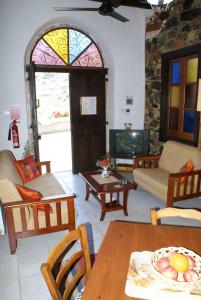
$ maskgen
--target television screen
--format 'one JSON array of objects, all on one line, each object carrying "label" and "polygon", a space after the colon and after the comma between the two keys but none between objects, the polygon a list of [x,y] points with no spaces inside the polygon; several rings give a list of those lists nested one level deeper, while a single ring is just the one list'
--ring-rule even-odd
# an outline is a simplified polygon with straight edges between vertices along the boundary
[{"label": "television screen", "polygon": [[112,129],[111,128],[109,137],[110,141],[110,154],[112,157],[121,158],[132,158],[133,156],[142,155],[147,155],[149,152],[149,132],[144,130],[128,130]]}]

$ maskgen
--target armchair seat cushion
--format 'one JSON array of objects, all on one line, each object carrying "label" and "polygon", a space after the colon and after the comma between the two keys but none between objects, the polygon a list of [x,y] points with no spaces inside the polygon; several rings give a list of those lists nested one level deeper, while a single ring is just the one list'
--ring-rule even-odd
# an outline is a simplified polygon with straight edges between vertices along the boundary
[{"label": "armchair seat cushion", "polygon": [[157,197],[163,200],[164,201],[166,201],[167,196],[168,176],[168,172],[160,168],[149,168],[151,169],[143,168],[138,168],[133,171],[134,181],[134,182],[138,184],[143,188]]},{"label": "armchair seat cushion", "polygon": [[52,195],[52,196],[62,194],[66,193],[65,192],[61,186],[62,185],[59,185],[57,180],[53,174],[51,173],[47,173],[43,174],[39,177],[36,178],[24,184],[25,187],[39,191],[42,195],[44,197]]},{"label": "armchair seat cushion", "polygon": [[[149,192],[165,202],[167,198],[168,184],[169,173],[166,171],[160,168],[144,169],[146,168],[138,168],[140,169],[135,169],[133,173],[135,183],[139,184],[140,186]],[[183,195],[184,189],[184,185],[182,184],[180,188],[180,195]],[[186,190],[187,194],[190,193],[190,187],[191,189],[190,183],[189,183]],[[175,198],[176,196],[177,190],[175,188],[174,193]],[[196,185],[195,183],[193,191],[196,192]]]}]

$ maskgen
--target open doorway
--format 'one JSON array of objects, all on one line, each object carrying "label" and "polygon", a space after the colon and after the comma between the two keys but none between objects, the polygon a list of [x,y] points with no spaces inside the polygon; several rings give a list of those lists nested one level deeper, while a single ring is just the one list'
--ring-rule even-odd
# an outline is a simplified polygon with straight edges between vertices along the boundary
[{"label": "open doorway", "polygon": [[37,115],[38,127],[39,149],[40,161],[51,160],[51,168],[53,172],[68,170],[72,170],[72,161],[71,138],[70,113],[69,88],[69,73],[40,72],[36,72],[35,75],[36,97]]}]

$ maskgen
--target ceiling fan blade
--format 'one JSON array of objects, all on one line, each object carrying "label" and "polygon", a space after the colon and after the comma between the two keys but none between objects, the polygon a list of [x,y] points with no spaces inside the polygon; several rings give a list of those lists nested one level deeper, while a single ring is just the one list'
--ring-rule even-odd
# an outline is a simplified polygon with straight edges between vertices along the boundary
[{"label": "ceiling fan blade", "polygon": [[114,10],[108,14],[110,16],[120,21],[124,22],[128,22],[130,20],[120,14],[114,11]]},{"label": "ceiling fan blade", "polygon": [[126,6],[131,7],[136,7],[146,9],[152,9],[152,7],[150,3],[145,0],[89,0],[95,2],[100,2],[110,4],[112,5],[112,7]]},{"label": "ceiling fan blade", "polygon": [[146,9],[152,9],[152,7],[150,3],[148,2],[146,1],[148,0],[122,0],[120,4],[122,6],[136,7]]},{"label": "ceiling fan blade", "polygon": [[112,0],[108,1],[112,6],[113,7],[117,8],[118,7],[121,5],[122,0]]},{"label": "ceiling fan blade", "polygon": [[52,8],[56,11],[98,11],[98,8],[86,8],[70,7],[54,7]]},{"label": "ceiling fan blade", "polygon": [[122,0],[90,0],[88,1],[98,2],[102,2],[104,4],[109,4],[113,6],[113,7],[117,7],[121,5]]}]

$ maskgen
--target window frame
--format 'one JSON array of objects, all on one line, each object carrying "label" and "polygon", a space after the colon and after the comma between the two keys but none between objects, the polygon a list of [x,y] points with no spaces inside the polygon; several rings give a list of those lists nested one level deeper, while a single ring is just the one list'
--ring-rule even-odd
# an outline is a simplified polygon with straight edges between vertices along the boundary
[{"label": "window frame", "polygon": [[[189,60],[189,58],[197,56],[198,58],[198,76],[197,81],[201,76],[201,44],[196,44],[196,45],[173,51],[165,53],[161,55],[161,60],[162,64],[161,69],[161,92],[160,115],[160,126],[159,139],[164,142],[170,139],[174,140],[188,144],[197,146],[198,144],[199,129],[200,117],[200,113],[195,110],[195,114],[194,129],[194,133],[192,134],[186,133],[181,130],[181,125],[183,122],[181,115],[181,111],[184,111],[184,107],[179,106],[180,115],[179,126],[180,130],[169,130],[168,126],[169,118],[170,97],[171,75],[171,70],[170,65],[171,63],[182,59],[186,60],[187,56]],[[182,79],[183,83],[182,86],[184,86],[184,79]],[[184,73],[181,77],[185,76]]]}]

